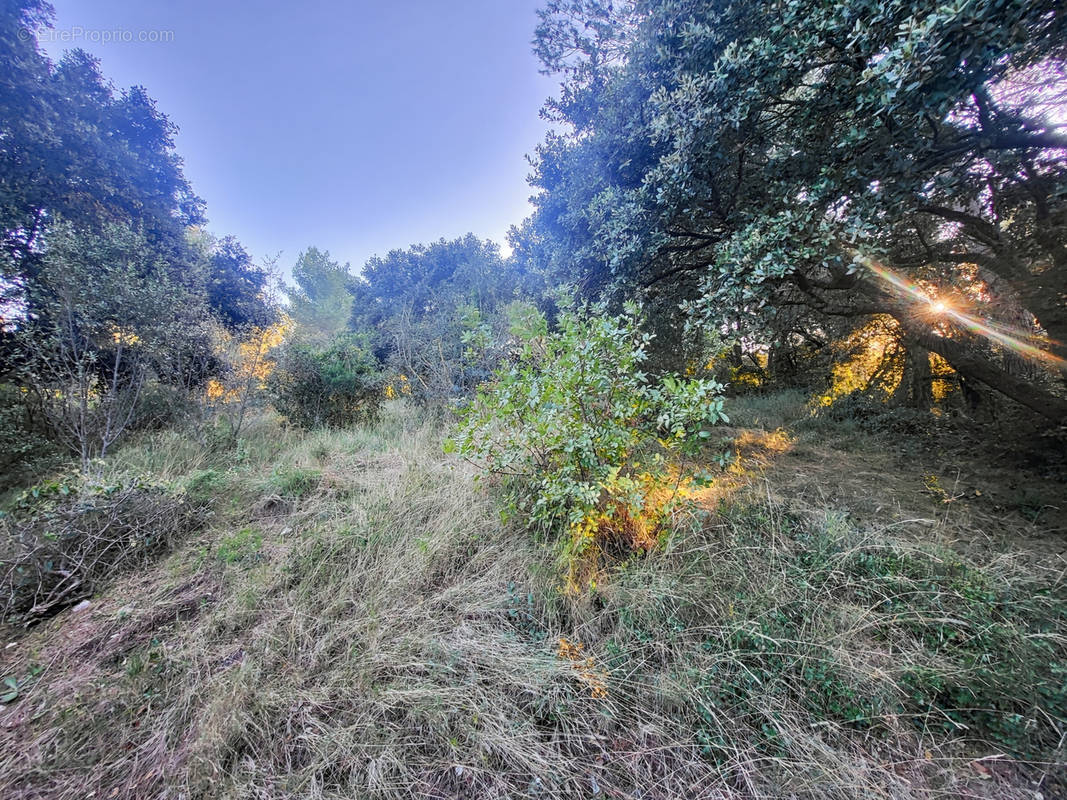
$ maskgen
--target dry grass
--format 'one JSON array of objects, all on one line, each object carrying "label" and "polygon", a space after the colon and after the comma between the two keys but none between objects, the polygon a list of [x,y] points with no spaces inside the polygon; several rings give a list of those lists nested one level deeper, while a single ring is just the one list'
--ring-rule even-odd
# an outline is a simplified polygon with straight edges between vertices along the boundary
[{"label": "dry grass", "polygon": [[[1064,659],[1062,582],[997,553],[978,565],[947,549],[947,518],[868,513],[869,496],[852,499],[866,510],[851,519],[843,488],[829,505],[818,488],[851,477],[856,464],[809,460],[812,482],[802,483],[798,454],[820,446],[817,434],[773,433],[790,421],[782,414],[767,432],[741,409],[741,462],[704,506],[680,518],[665,550],[618,565],[589,592],[573,597],[561,593],[554,552],[500,522],[492,498],[474,487],[467,467],[441,456],[439,433],[393,403],[375,428],[296,435],[267,418],[255,421],[237,453],[202,457],[178,440],[155,439],[118,455],[115,470],[158,470],[214,501],[212,527],[162,563],[22,636],[0,656],[2,673],[26,678],[20,697],[0,710],[0,796],[24,798],[796,798],[1031,797],[1064,791],[1055,738],[1064,721],[1034,709],[1018,729],[1035,754],[1016,760],[974,728],[956,729],[935,706],[916,711],[907,676],[920,668],[965,683],[977,674],[959,655],[994,627],[1009,653],[991,652],[994,676],[1016,668],[1019,684],[997,695],[1026,711],[1031,683],[1049,676],[1049,665],[1018,659],[1028,643],[1045,636],[1050,660]],[[930,638],[960,630],[965,645],[940,646]],[[932,530],[943,546],[926,546]],[[867,480],[867,496],[882,491]]]}]

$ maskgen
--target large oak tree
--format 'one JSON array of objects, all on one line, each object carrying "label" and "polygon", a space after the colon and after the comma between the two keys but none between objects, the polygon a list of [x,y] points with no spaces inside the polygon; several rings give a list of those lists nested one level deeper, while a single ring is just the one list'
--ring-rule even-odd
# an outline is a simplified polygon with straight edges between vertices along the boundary
[{"label": "large oak tree", "polygon": [[563,93],[546,111],[564,126],[539,149],[534,182],[542,190],[524,244],[563,274],[577,274],[588,287],[653,292],[687,304],[690,323],[711,327],[727,322],[758,332],[765,340],[810,334],[835,319],[890,315],[910,348],[936,351],[966,378],[980,381],[1055,421],[1066,419],[1067,147],[1064,69],[1067,19],[1061,4],[1047,0],[951,0],[943,2],[781,0],[734,2],[651,0],[629,3],[561,0],[548,4],[536,43],[546,67],[564,74]]}]

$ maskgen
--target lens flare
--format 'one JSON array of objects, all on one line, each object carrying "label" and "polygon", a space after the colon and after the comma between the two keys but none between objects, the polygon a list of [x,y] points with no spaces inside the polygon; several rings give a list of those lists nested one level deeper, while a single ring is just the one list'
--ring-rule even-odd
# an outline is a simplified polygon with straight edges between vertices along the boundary
[{"label": "lens flare", "polygon": [[916,283],[901,276],[884,266],[872,260],[861,256],[861,260],[872,273],[907,299],[926,304],[930,312],[944,319],[950,319],[969,331],[982,336],[1022,356],[1045,364],[1055,369],[1067,372],[1067,361],[1024,340],[1025,332],[992,321],[988,321],[954,308],[945,300],[932,298]]}]

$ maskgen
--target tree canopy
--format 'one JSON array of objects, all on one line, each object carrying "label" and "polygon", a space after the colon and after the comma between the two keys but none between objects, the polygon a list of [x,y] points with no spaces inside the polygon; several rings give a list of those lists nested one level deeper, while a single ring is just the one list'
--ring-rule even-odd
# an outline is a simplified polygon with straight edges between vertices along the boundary
[{"label": "tree canopy", "polygon": [[686,305],[690,327],[733,329],[782,347],[839,320],[889,315],[911,348],[936,352],[963,376],[981,381],[1055,421],[1067,417],[1062,391],[1067,364],[1064,289],[1067,284],[1067,138],[1062,129],[1064,98],[1052,88],[1064,79],[1065,17],[1056,2],[816,2],[812,0],[731,3],[652,0],[631,3],[549,2],[537,34],[537,49],[546,67],[565,76],[561,98],[546,109],[563,127],[539,148],[534,179],[537,211],[520,244],[560,274],[577,273],[589,290],[648,294]]},{"label": "tree canopy", "polygon": [[329,339],[346,329],[351,313],[353,298],[349,290],[349,283],[352,278],[348,264],[342,265],[330,258],[330,253],[312,246],[301,253],[293,269],[293,276],[296,286],[289,290],[289,315],[306,334],[316,338]]},{"label": "tree canopy", "polygon": [[51,24],[51,7],[39,0],[8,0],[0,17],[0,63],[5,64],[0,80],[0,117],[3,133],[0,148],[0,234],[6,258],[18,264],[30,256],[43,227],[58,216],[80,225],[98,226],[117,221],[137,223],[157,245],[180,248],[184,227],[203,222],[203,202],[195,195],[182,171],[182,161],[173,148],[176,128],[141,87],[135,86],[116,94],[100,72],[97,61],[82,50],[71,50],[56,64],[38,49],[36,37],[26,35]]},{"label": "tree canopy", "polygon": [[368,260],[360,276],[351,283],[353,298],[351,327],[367,336],[376,355],[410,377],[422,397],[440,400],[471,389],[489,375],[486,366],[467,363],[464,335],[485,324],[513,300],[536,286],[536,275],[502,258],[498,245],[469,234],[462,238],[411,247]]}]

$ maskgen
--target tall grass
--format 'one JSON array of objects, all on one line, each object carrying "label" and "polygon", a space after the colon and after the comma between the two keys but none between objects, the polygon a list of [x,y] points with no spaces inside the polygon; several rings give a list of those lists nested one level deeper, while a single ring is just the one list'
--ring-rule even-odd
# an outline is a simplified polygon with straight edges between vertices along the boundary
[{"label": "tall grass", "polygon": [[20,699],[0,711],[0,790],[10,797],[358,798],[756,798],[978,797],[994,779],[998,797],[1033,797],[1033,779],[1052,797],[1065,727],[1053,664],[1064,662],[1064,605],[1056,587],[1001,560],[981,568],[948,551],[918,545],[906,527],[859,529],[840,512],[777,501],[756,481],[712,508],[692,508],[662,550],[618,565],[581,596],[561,593],[554,552],[500,521],[491,490],[476,488],[466,465],[440,455],[441,431],[393,404],[374,428],[294,434],[267,417],[251,426],[235,455],[201,460],[177,440],[156,439],[116,457],[115,469],[156,469],[214,499],[213,528],[142,579],[109,591],[81,616],[54,620],[5,653],[4,670],[21,675],[43,665]]}]

